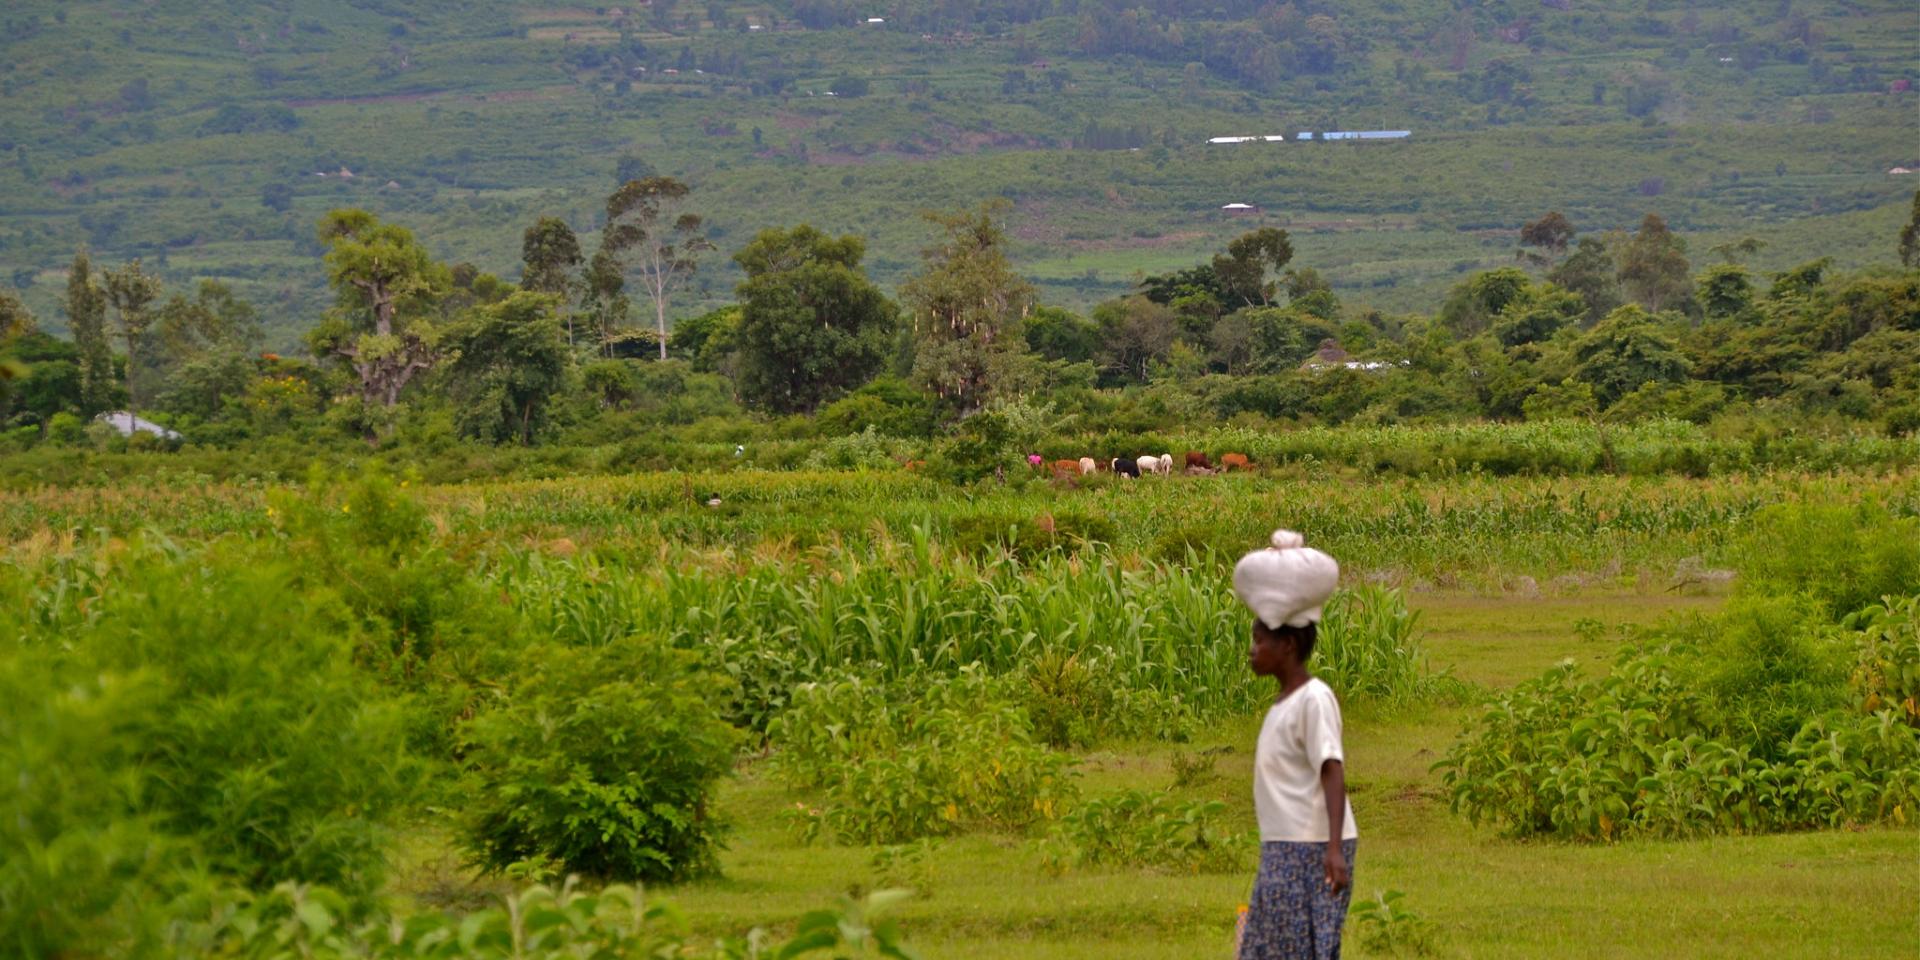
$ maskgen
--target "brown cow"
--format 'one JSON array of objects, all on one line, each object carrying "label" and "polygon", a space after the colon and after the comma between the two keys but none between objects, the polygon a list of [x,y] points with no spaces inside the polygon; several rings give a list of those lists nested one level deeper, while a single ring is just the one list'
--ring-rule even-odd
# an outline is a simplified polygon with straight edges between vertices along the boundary
[{"label": "brown cow", "polygon": [[1222,456],[1221,467],[1222,471],[1243,470],[1250,470],[1250,462],[1245,455],[1237,453],[1227,453]]},{"label": "brown cow", "polygon": [[1080,465],[1077,460],[1061,459],[1053,461],[1050,465],[1052,473],[1058,478],[1068,478],[1078,475],[1080,471]]},{"label": "brown cow", "polygon": [[1185,455],[1185,465],[1189,468],[1211,469],[1211,464],[1205,452],[1189,451]]}]

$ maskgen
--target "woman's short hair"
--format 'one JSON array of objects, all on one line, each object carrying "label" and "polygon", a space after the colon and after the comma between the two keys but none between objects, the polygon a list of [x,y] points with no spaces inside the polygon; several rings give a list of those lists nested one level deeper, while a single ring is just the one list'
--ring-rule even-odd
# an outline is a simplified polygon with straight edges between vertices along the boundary
[{"label": "woman's short hair", "polygon": [[1276,638],[1287,639],[1292,641],[1302,663],[1307,662],[1313,653],[1317,640],[1317,622],[1310,622],[1304,626],[1296,627],[1285,625],[1278,627],[1268,627],[1256,618],[1255,622],[1257,627],[1266,631]]}]

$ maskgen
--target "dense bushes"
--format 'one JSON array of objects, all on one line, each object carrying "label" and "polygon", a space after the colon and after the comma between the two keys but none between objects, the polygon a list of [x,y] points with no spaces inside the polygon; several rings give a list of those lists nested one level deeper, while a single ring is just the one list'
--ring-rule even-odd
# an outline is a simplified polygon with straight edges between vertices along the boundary
[{"label": "dense bushes", "polygon": [[1067,759],[1037,742],[1025,713],[1003,696],[998,684],[981,671],[971,669],[953,678],[929,678],[884,687],[854,677],[796,689],[791,705],[770,727],[779,767],[791,783],[823,793],[821,809],[803,811],[802,828],[810,836],[825,830],[846,843],[896,843],[973,827],[1017,828],[1058,817],[1076,794]]},{"label": "dense bushes", "polygon": [[357,898],[376,891],[384,871],[386,826],[412,794],[418,770],[405,751],[400,709],[353,667],[344,643],[325,629],[320,600],[293,591],[284,567],[223,554],[176,557],[167,549],[135,546],[128,556],[99,558],[97,568],[69,568],[32,593],[0,586],[0,632],[6,644],[0,676],[0,798],[10,812],[0,827],[0,889],[9,905],[0,935],[28,956],[92,948],[109,952],[156,935],[145,910],[196,885],[198,874],[259,889],[290,879],[328,883]]},{"label": "dense bushes", "polygon": [[699,667],[696,656],[650,641],[632,640],[590,650],[548,643],[530,647],[522,654],[507,701],[469,723],[464,743],[471,782],[463,816],[463,842],[479,864],[499,871],[522,861],[550,863],[567,871],[613,880],[678,880],[712,871],[724,823],[707,799],[716,781],[730,770],[738,735],[713,709],[726,698],[726,683]]},{"label": "dense bushes", "polygon": [[1629,646],[1608,676],[1585,680],[1568,663],[1496,700],[1441,764],[1454,809],[1520,833],[1606,840],[1636,834],[1669,836],[1781,830],[1878,821],[1908,822],[1920,808],[1920,714],[1913,697],[1920,686],[1920,647],[1914,627],[1920,584],[1912,519],[1893,518],[1883,507],[1866,506],[1826,508],[1780,507],[1762,512],[1739,551],[1747,564],[1740,597],[1719,615],[1666,625]]}]

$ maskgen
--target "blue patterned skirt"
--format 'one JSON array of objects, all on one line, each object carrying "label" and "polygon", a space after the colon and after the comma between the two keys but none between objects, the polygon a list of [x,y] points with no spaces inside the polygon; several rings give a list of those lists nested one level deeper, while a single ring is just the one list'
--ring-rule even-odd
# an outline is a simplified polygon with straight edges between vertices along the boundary
[{"label": "blue patterned skirt", "polygon": [[[1316,842],[1262,842],[1259,869],[1250,899],[1238,955],[1239,960],[1339,960],[1342,929],[1351,896],[1352,884],[1336,894],[1327,887],[1324,864],[1325,844]],[[1357,841],[1348,839],[1340,845],[1351,872],[1354,862]]]}]

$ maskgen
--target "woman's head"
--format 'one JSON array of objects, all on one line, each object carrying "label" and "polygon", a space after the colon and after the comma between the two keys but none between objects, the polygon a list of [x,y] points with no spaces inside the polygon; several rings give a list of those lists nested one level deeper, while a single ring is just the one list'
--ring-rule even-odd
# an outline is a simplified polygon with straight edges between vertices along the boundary
[{"label": "woman's head", "polygon": [[1280,676],[1289,666],[1303,666],[1310,657],[1317,640],[1317,624],[1311,623],[1297,627],[1283,625],[1276,628],[1268,626],[1255,617],[1252,629],[1252,640],[1249,652],[1249,667],[1256,676]]}]

